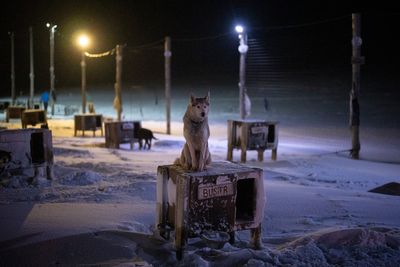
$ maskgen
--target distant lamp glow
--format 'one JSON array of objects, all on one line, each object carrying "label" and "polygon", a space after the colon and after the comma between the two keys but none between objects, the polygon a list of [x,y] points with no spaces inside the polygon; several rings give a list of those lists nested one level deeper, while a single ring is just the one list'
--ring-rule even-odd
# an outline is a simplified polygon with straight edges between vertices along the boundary
[{"label": "distant lamp glow", "polygon": [[84,35],[81,35],[78,39],[78,43],[81,48],[86,48],[89,44],[90,41],[89,40],[88,36]]},{"label": "distant lamp glow", "polygon": [[244,32],[244,30],[243,26],[239,25],[238,24],[235,28],[236,32],[240,34]]},{"label": "distant lamp glow", "polygon": [[46,23],[46,27],[49,28],[50,27],[50,23]]}]

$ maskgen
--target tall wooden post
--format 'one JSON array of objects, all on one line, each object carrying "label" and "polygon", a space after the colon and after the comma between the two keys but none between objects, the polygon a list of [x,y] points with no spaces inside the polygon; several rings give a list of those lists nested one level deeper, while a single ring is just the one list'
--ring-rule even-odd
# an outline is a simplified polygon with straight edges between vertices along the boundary
[{"label": "tall wooden post", "polygon": [[350,154],[353,159],[358,159],[361,146],[360,145],[359,135],[360,117],[359,97],[360,87],[360,65],[364,63],[364,57],[361,57],[361,46],[362,42],[361,35],[361,15],[357,13],[352,13],[352,60],[352,87],[350,93],[350,115],[349,122],[351,130],[352,138],[352,146]]},{"label": "tall wooden post", "polygon": [[30,81],[30,95],[28,104],[29,108],[32,108],[33,106],[34,88],[34,64],[33,45],[33,32],[32,27],[29,27],[30,46],[30,75],[29,73]]},{"label": "tall wooden post", "polygon": [[15,85],[15,59],[14,55],[15,51],[14,46],[14,32],[12,32],[10,33],[11,45],[11,104],[14,105],[15,105],[16,100]]},{"label": "tall wooden post", "polygon": [[239,36],[240,42],[239,48],[238,49],[240,53],[240,57],[239,76],[239,91],[240,113],[240,117],[241,119],[245,119],[246,115],[246,108],[245,104],[246,96],[246,80],[245,82],[246,75],[245,77],[246,69],[246,55],[248,50],[247,41],[247,34],[242,32]]},{"label": "tall wooden post", "polygon": [[51,114],[54,115],[55,109],[54,111],[55,100],[56,102],[55,95],[55,83],[54,64],[54,34],[56,26],[57,25],[54,25],[50,27],[50,69],[49,67],[50,74],[50,96],[51,110]]},{"label": "tall wooden post", "polygon": [[171,54],[172,56],[171,49],[171,38],[166,36],[165,41],[165,50],[164,54],[165,58],[165,87],[166,107],[166,113],[167,127],[166,132],[167,134],[171,134],[171,128],[170,124],[171,120],[171,72],[170,68],[171,62]]},{"label": "tall wooden post", "polygon": [[81,75],[81,86],[82,104],[82,113],[85,114],[86,112],[86,67],[85,52],[86,51],[82,50],[81,57],[81,70],[82,74]]},{"label": "tall wooden post", "polygon": [[122,87],[122,63],[123,55],[122,57],[123,46],[117,44],[116,49],[116,75],[115,92],[115,96],[116,100],[114,103],[114,107],[117,111],[117,117],[118,121],[121,121],[122,105],[121,89]]}]

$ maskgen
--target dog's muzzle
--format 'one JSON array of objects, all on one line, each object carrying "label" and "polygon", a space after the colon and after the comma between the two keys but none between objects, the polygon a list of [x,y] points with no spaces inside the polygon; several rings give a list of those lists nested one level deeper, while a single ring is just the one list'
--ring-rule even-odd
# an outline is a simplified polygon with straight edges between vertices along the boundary
[{"label": "dog's muzzle", "polygon": [[205,112],[201,112],[201,116],[204,117],[205,117]]}]

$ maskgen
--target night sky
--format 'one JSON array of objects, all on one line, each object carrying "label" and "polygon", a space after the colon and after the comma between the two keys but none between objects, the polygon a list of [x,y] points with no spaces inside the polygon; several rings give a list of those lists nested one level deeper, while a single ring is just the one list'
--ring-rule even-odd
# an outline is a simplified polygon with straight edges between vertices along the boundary
[{"label": "night sky", "polygon": [[[306,63],[308,68],[331,65],[343,66],[350,63],[351,12],[360,11],[363,15],[363,54],[371,71],[389,72],[397,64],[399,57],[398,53],[397,22],[400,17],[400,13],[388,7],[382,8],[338,4],[338,1],[322,1],[318,4],[300,1],[140,1],[15,1],[1,7],[0,30],[0,43],[1,53],[0,70],[1,96],[8,96],[10,89],[10,44],[8,32],[15,31],[16,57],[16,82],[17,92],[27,93],[29,89],[29,41],[28,28],[32,25],[34,33],[35,90],[49,87],[49,34],[45,24],[50,22],[58,25],[55,40],[55,65],[56,87],[80,86],[80,56],[74,37],[78,31],[84,31],[90,34],[93,44],[87,51],[94,53],[101,52],[111,49],[117,44],[126,44],[123,81],[127,82],[142,81],[161,81],[163,77],[163,48],[162,39],[167,35],[172,37],[173,64],[172,69],[173,80],[208,80],[212,82],[237,81],[238,62],[237,37],[233,30],[235,23],[243,23],[249,30],[249,39],[254,38],[261,41],[256,44],[261,44],[270,38],[272,49],[268,53],[281,53],[280,57],[297,53],[294,60],[284,63],[293,68],[302,69]],[[114,83],[114,58],[108,57],[95,62],[88,60],[88,80],[94,84]],[[280,30],[270,30],[276,26],[299,25],[321,21],[327,21],[341,17],[335,27],[323,22],[320,26]],[[150,47],[138,49],[134,47],[154,42]]]}]

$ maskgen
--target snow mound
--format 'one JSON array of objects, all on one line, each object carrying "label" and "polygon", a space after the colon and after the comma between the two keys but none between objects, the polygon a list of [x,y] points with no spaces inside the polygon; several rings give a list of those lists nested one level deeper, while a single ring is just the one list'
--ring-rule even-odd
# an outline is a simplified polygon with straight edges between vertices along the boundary
[{"label": "snow mound", "polygon": [[76,186],[76,185],[81,186],[89,185],[94,184],[102,180],[104,177],[95,172],[89,171],[77,171],[69,174],[68,174],[60,179],[60,184]]},{"label": "snow mound", "polygon": [[[306,236],[292,242],[283,248],[277,256],[277,259],[280,264],[297,265],[295,266],[311,264],[313,266],[386,266],[396,266],[394,263],[400,262],[400,233],[397,229],[379,228],[356,228],[352,229],[346,229],[317,233],[313,235]],[[386,265],[392,263],[394,265]]]},{"label": "snow mound", "polygon": [[83,150],[73,149],[58,147],[53,147],[53,154],[56,156],[62,156],[78,158],[93,158],[93,157],[89,151]]}]

